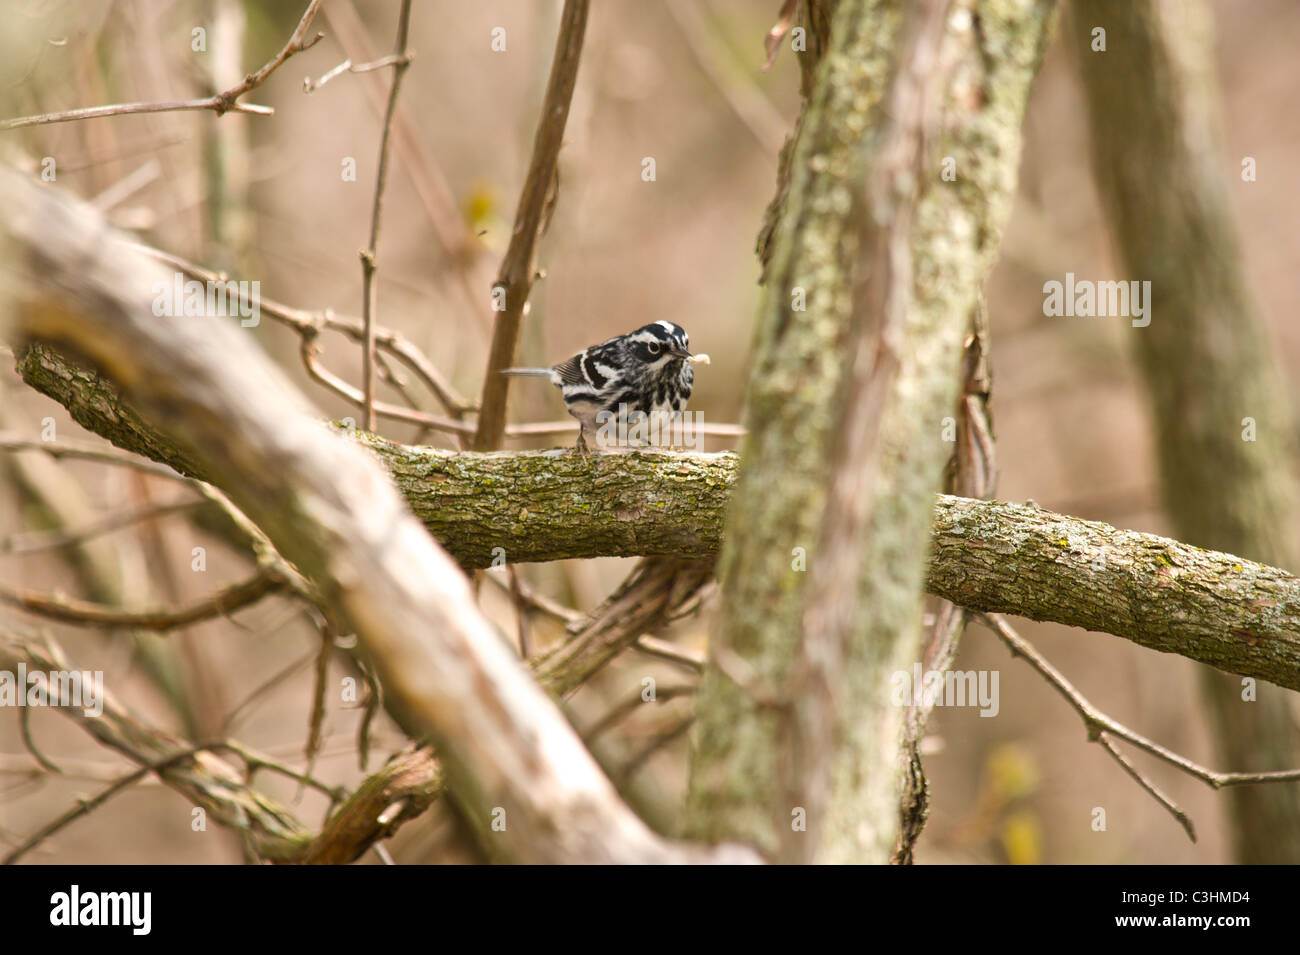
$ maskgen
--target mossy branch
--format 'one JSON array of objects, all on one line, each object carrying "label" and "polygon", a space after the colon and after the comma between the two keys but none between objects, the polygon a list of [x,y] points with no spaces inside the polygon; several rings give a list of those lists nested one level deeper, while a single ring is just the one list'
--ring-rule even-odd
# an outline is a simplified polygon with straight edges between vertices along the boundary
[{"label": "mossy branch", "polygon": [[[927,590],[972,610],[1005,613],[1110,633],[1151,649],[1175,653],[1232,672],[1300,690],[1300,580],[1285,571],[1238,557],[1029,506],[940,495],[935,508]],[[717,554],[737,464],[736,455],[648,451],[579,457],[567,451],[471,453],[398,445],[359,431],[355,436],[383,461],[416,515],[463,567],[486,567],[496,558],[517,562],[608,556],[667,555],[709,559]],[[66,407],[79,423],[123,448],[204,479],[202,468],[125,403],[106,380],[73,364],[49,348],[37,344],[20,357],[19,370],[26,382]]]}]

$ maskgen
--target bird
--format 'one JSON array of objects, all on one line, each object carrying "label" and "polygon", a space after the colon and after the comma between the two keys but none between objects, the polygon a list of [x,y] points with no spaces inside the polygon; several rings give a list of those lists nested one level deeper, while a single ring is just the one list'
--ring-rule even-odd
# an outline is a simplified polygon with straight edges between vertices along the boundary
[{"label": "bird", "polygon": [[694,378],[693,363],[709,363],[709,356],[690,353],[688,335],[680,325],[662,319],[588,347],[551,368],[506,368],[501,374],[547,378],[560,389],[569,413],[581,423],[575,450],[582,455],[588,453],[587,437],[596,438],[597,423],[618,415],[622,426],[638,412],[650,418],[675,416],[683,411],[692,392]]}]

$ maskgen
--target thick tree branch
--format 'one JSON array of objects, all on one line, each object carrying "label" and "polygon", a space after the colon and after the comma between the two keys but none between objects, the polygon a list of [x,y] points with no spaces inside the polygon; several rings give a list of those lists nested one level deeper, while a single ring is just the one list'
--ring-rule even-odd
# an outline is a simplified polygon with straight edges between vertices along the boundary
[{"label": "thick tree branch", "polygon": [[[787,860],[885,861],[895,842],[897,709],[881,705],[880,676],[916,660],[928,518],[949,449],[940,440],[941,420],[951,413],[967,316],[993,259],[1015,181],[1024,104],[1051,25],[1052,0],[1017,3],[983,0],[957,5],[879,0],[808,4],[811,21],[829,15],[829,45],[812,71],[805,110],[780,180],[782,193],[762,237],[766,292],[756,320],[747,402],[749,426],[719,570],[724,614],[709,649],[716,663],[702,680],[692,766],[690,833],[707,839],[745,830]],[[806,811],[807,834],[791,825],[794,810]],[[950,157],[958,176],[942,176],[940,157]],[[758,681],[735,679],[746,663]]]},{"label": "thick tree branch", "polygon": [[[1236,673],[1300,690],[1300,581],[1288,572],[1247,559],[1023,505],[941,495],[935,507],[927,591],[972,610],[1010,614],[1110,633],[1151,649],[1175,653]],[[700,454],[654,451],[603,454],[585,458],[557,451],[480,454],[404,446],[358,432],[354,437],[383,461],[413,511],[464,568],[488,567],[498,555],[513,563],[583,557],[657,555],[709,559],[716,556],[738,461],[733,453]],[[23,379],[67,408],[78,422],[122,447],[206,480],[210,475],[120,398],[106,380],[71,363],[49,348],[36,346],[19,359]]]},{"label": "thick tree branch", "polygon": [[[496,857],[531,862],[672,862],[757,859],[749,850],[674,845],[659,837],[624,805],[572,728],[478,609],[463,574],[411,515],[384,472],[362,449],[321,429],[318,414],[236,327],[208,316],[163,322],[151,314],[152,291],[167,273],[123,242],[84,206],[9,170],[0,169],[0,238],[11,245],[0,265],[0,288],[11,298],[20,336],[58,341],[76,348],[111,375],[196,467],[203,468],[283,555],[317,586],[324,606],[354,628],[388,695],[409,715],[406,730],[436,744],[449,787],[484,849]],[[502,812],[510,822],[504,832],[491,825]]]}]

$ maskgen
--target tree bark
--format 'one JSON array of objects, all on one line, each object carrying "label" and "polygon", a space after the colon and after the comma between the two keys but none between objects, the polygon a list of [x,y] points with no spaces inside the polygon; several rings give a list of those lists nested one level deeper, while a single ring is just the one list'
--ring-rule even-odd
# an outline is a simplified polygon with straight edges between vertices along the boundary
[{"label": "tree bark", "polygon": [[[994,253],[1015,184],[1023,109],[1050,25],[1052,2],[955,4],[930,69],[951,76],[930,102],[911,10],[930,16],[934,6],[863,0],[840,0],[788,163],[789,185],[776,224],[760,242],[770,251],[747,398],[749,425],[719,569],[725,607],[699,697],[690,800],[691,832],[712,841],[743,831],[769,854],[791,861],[888,861],[898,827],[900,710],[889,703],[888,676],[916,659],[928,526],[948,449],[940,440],[941,423],[955,401],[966,320]],[[942,116],[932,165],[925,112],[934,104]],[[940,180],[940,156],[952,157],[958,179]]]},{"label": "tree bark", "polygon": [[0,167],[0,240],[8,246],[0,264],[0,286],[21,335],[52,340],[76,349],[106,372],[191,463],[208,474],[314,586],[334,619],[352,626],[390,696],[411,716],[407,733],[435,742],[451,793],[486,852],[495,858],[541,863],[755,861],[753,853],[740,849],[707,852],[662,840],[624,805],[573,729],[479,609],[463,574],[414,518],[373,456],[322,427],[318,414],[235,325],[210,316],[157,317],[150,305],[173,277],[133,249],[82,204]]},{"label": "tree bark", "polygon": [[[1300,690],[1300,581],[1288,572],[1242,558],[1025,505],[939,496],[931,514],[933,539],[925,589],[973,611],[1008,613],[1112,634],[1149,648],[1175,653],[1234,672]],[[718,553],[739,459],[733,454],[679,454],[651,451],[580,458],[566,451],[477,454],[395,444],[362,431],[352,435],[385,465],[413,512],[464,568],[488,567],[499,556],[510,562],[659,554],[713,561]],[[72,364],[47,347],[36,345],[18,361],[24,380],[66,407],[79,423],[122,447],[207,481],[218,477],[140,416],[103,377]]]}]

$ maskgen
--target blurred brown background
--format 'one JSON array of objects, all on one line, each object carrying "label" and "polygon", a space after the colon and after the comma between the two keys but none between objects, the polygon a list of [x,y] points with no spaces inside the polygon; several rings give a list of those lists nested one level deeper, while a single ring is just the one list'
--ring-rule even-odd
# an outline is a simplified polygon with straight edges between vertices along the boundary
[{"label": "blurred brown background", "polygon": [[[691,407],[713,422],[739,421],[758,274],[753,239],[775,183],[776,153],[798,110],[798,70],[787,47],[768,74],[757,71],[779,3],[742,0],[655,3],[603,0],[593,10],[560,166],[560,200],[545,240],[518,363],[549,364],[588,344],[663,317],[682,324],[713,365],[699,370]],[[301,87],[350,55],[359,62],[391,51],[398,3],[330,0],[315,27],[328,35],[243,99],[276,107],[273,118],[196,113],[117,117],[2,134],[3,158],[39,172],[42,157],[56,157],[58,187],[91,199],[148,243],[261,284],[261,295],[304,308],[361,314],[359,250],[367,240],[387,71],[340,75],[307,96]],[[1019,196],[988,291],[1001,498],[1162,534],[1147,406],[1127,353],[1136,330],[1120,319],[1044,318],[1041,285],[1051,277],[1118,278],[1092,186],[1078,80],[1058,36],[1037,80],[1026,124]],[[379,321],[410,336],[466,396],[477,399],[489,340],[488,288],[506,245],[550,63],[560,3],[418,1],[410,41],[417,54],[400,98],[415,135],[413,153],[393,157],[379,255]],[[1086,736],[1073,711],[978,625],[966,636],[957,668],[1000,670],[1000,713],[986,720],[973,709],[935,711],[930,730],[942,748],[927,759],[934,811],[916,856],[922,862],[1228,862],[1221,794],[1139,756],[1137,760],[1197,821],[1197,845]],[[0,66],[7,115],[206,95],[262,65],[288,38],[303,4],[127,0],[51,3],[6,0]],[[1222,0],[1214,5],[1226,136],[1221,162],[1241,237],[1246,271],[1295,394],[1300,343],[1288,313],[1300,268],[1297,87],[1300,6],[1285,0]],[[225,732],[298,766],[306,730],[316,633],[288,600],[278,599],[172,636],[198,728]],[[1143,734],[1217,769],[1234,769],[1211,752],[1191,663],[1099,634],[1025,622],[1022,630],[1096,704]],[[215,826],[194,834],[187,803],[153,783],[122,795],[46,844],[30,861],[240,861],[236,840]],[[34,778],[12,714],[0,713],[0,835],[11,844],[127,768],[51,713],[34,714],[34,734],[67,775]],[[247,573],[240,561],[179,516],[118,532],[105,541],[133,606],[193,599]],[[183,721],[133,660],[129,645],[97,633],[49,628],[79,667],[101,668],[119,698],[159,724],[179,729]],[[170,499],[175,487],[93,464],[55,466],[93,513]],[[691,679],[673,666],[631,653],[569,702],[582,727],[655,676],[662,688]],[[631,560],[526,567],[525,580],[580,609],[590,609],[631,569]],[[679,735],[628,776],[636,804],[667,827],[684,786],[684,740]],[[36,438],[49,415],[62,436],[89,440],[58,406],[25,388],[4,363],[1,428]],[[602,742],[601,754],[616,771],[689,711],[680,697],[636,715]],[[75,571],[56,551],[27,556],[0,553],[0,578],[15,586],[82,594]],[[355,785],[355,714],[332,694],[326,744],[317,776]],[[357,411],[309,381],[298,363],[296,336],[264,317],[255,333],[331,418]],[[522,381],[512,388],[513,421],[563,419],[563,403],[547,384]],[[41,518],[17,481],[0,483],[0,537],[37,526]],[[359,350],[343,337],[325,337],[325,364],[359,383]],[[429,833],[416,822],[393,842],[397,861],[427,860]],[[515,614],[501,588],[483,585],[484,603],[512,634]],[[669,634],[685,648],[702,651],[709,613]],[[414,183],[443,180],[456,215],[450,222]],[[402,743],[395,728],[381,720],[372,765]],[[316,823],[325,803],[312,793],[301,800],[303,819]],[[296,799],[295,784],[259,776],[282,800]],[[385,436],[409,442],[416,428],[381,421]],[[208,571],[190,571],[192,546],[208,547]],[[1257,159],[1258,182],[1241,182],[1241,157]],[[207,28],[207,53],[191,50],[193,28]],[[1092,831],[1094,807],[1106,809],[1107,832]],[[655,158],[656,181],[641,181],[643,158]],[[505,28],[505,52],[491,50],[495,27]],[[467,242],[447,249],[435,225]],[[265,694],[256,691],[287,668],[289,674]],[[229,729],[224,717],[254,695]],[[351,157],[357,180],[340,175]]]}]

